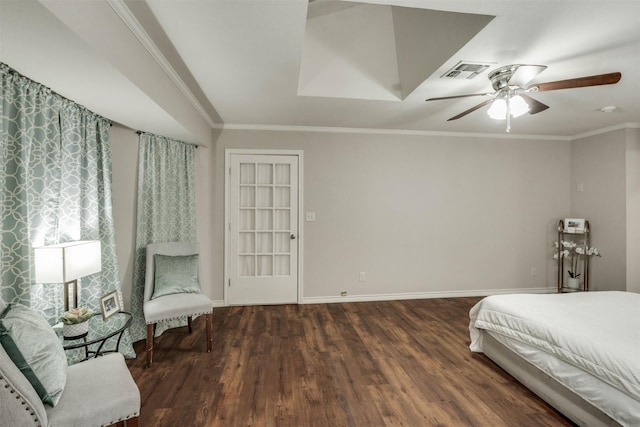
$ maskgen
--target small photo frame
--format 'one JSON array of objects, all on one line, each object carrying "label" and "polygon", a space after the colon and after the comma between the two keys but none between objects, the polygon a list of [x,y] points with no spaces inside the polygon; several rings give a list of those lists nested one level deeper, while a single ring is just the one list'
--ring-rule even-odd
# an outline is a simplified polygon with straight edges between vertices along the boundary
[{"label": "small photo frame", "polygon": [[585,230],[585,219],[575,218],[565,218],[564,223],[565,231],[569,233],[583,233]]},{"label": "small photo frame", "polygon": [[121,310],[118,295],[118,291],[116,290],[101,297],[100,302],[101,309],[103,318],[105,320]]}]

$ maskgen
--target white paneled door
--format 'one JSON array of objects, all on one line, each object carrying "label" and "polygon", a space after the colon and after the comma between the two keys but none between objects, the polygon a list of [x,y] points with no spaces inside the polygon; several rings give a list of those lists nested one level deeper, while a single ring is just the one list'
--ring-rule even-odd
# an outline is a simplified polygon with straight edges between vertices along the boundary
[{"label": "white paneled door", "polygon": [[297,303],[298,296],[298,155],[264,155],[230,154],[229,181],[228,268],[227,303],[234,305]]}]

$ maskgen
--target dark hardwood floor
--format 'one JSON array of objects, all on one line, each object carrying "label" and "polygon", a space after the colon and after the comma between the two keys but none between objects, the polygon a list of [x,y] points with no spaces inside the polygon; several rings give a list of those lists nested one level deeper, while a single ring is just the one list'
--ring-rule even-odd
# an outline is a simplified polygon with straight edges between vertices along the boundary
[{"label": "dark hardwood floor", "polygon": [[482,355],[469,352],[468,311],[479,298],[452,298],[401,301],[308,305],[259,306],[215,308],[213,322],[214,352],[206,353],[204,318],[194,320],[194,332],[188,336],[186,327],[168,331],[156,339],[153,368],[145,369],[144,341],[136,343],[137,359],[127,361],[141,392],[142,402],[140,426],[488,426],[572,426],[562,416]]}]

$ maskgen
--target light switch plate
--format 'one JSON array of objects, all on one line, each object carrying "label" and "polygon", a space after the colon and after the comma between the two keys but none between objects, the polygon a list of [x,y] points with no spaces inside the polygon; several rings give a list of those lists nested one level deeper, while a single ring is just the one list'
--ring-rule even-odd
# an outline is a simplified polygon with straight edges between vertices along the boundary
[{"label": "light switch plate", "polygon": [[316,220],[315,212],[306,212],[305,216],[305,220],[308,222],[311,222]]}]

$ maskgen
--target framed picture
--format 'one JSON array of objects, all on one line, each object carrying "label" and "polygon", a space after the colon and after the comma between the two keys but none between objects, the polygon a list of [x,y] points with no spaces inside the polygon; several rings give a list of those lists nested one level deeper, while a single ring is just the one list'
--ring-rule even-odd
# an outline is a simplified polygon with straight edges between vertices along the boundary
[{"label": "framed picture", "polygon": [[100,302],[103,319],[107,319],[116,313],[120,311],[120,305],[118,296],[118,292],[117,290],[103,296],[100,300]]},{"label": "framed picture", "polygon": [[585,219],[573,218],[565,218],[564,223],[565,227],[565,231],[571,233],[581,233],[585,231]]}]

